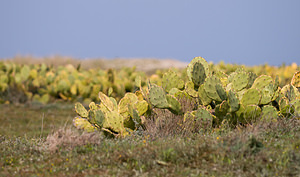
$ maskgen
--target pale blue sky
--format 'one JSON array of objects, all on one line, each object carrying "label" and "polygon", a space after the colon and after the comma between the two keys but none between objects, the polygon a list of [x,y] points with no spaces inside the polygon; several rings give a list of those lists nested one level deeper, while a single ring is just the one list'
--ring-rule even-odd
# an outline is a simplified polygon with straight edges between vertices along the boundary
[{"label": "pale blue sky", "polygon": [[187,62],[196,56],[202,56],[209,61],[218,62],[222,60],[228,63],[255,65],[268,63],[272,65],[289,64],[293,62],[300,64],[300,0],[158,0],[47,0],[1,0],[0,5],[0,58],[9,58],[18,55],[31,55],[39,57],[56,55],[69,56],[77,58],[93,58],[138,57],[171,58]]}]

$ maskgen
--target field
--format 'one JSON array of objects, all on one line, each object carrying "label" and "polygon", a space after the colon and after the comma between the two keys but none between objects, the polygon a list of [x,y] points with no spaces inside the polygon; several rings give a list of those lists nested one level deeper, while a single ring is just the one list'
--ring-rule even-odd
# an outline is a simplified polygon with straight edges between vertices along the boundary
[{"label": "field", "polygon": [[[236,116],[235,112],[230,113],[233,117],[227,118],[228,114],[219,122],[218,101],[206,105],[205,110],[214,118],[209,127],[204,123],[195,118],[191,121],[185,121],[182,117],[195,116],[192,110],[204,110],[204,108],[192,108],[196,99],[186,96],[190,99],[178,99],[181,109],[187,116],[183,116],[177,108],[173,106],[162,108],[151,99],[148,107],[154,106],[147,113],[139,115],[138,118],[146,118],[146,122],[138,122],[128,136],[120,127],[103,128],[93,132],[87,132],[74,126],[73,118],[79,115],[84,119],[79,109],[75,109],[75,102],[79,102],[92,112],[92,108],[87,105],[92,101],[105,103],[105,97],[93,99],[94,95],[91,93],[84,97],[78,86],[76,94],[66,86],[54,91],[53,88],[59,87],[54,79],[49,87],[44,85],[41,78],[38,86],[46,88],[41,91],[31,85],[35,80],[32,75],[20,82],[10,82],[8,88],[12,91],[1,91],[0,119],[0,176],[300,176],[300,120],[297,114],[297,105],[298,96],[282,95],[280,99],[286,102],[273,100],[268,104],[258,103],[254,108],[270,107],[271,102],[277,110],[279,117],[272,119],[249,119],[245,122],[238,117],[239,123],[232,121]],[[108,74],[103,76],[97,72],[103,83],[110,83],[103,81],[110,73],[114,73],[114,83],[106,87],[101,87],[103,95],[111,95],[120,103],[127,90],[134,93],[137,89],[143,90],[142,86],[147,83],[136,84],[134,79],[129,80],[133,85],[124,83],[124,87],[116,87],[123,84],[124,79],[119,79],[118,73],[124,72],[133,77],[139,75],[144,79],[148,78],[159,87],[164,85],[163,74],[169,66],[165,66],[158,71],[154,68],[146,71],[140,70],[125,70],[118,68],[112,72],[107,68],[101,68]],[[260,74],[276,73],[279,77],[278,86],[282,88],[291,81],[294,73],[300,69],[296,66],[282,66],[282,68],[275,68],[267,66],[244,68]],[[93,74],[93,71],[85,72],[98,66],[82,63],[81,70],[86,75]],[[72,64],[75,68],[78,64],[76,60],[67,61],[60,65]],[[174,69],[183,78],[188,78],[181,69]],[[214,68],[224,69],[228,65],[218,64]],[[32,64],[36,62],[49,64],[47,60],[39,61],[32,60]],[[13,63],[22,64],[23,60],[14,59]],[[45,100],[39,98],[49,93],[49,99]],[[228,72],[234,71],[239,66],[233,65]],[[130,116],[135,119],[136,115],[131,116],[130,107],[128,107]],[[21,89],[12,90],[11,86]],[[172,91],[164,87],[168,93]],[[147,94],[151,98],[152,92]],[[243,100],[239,105],[245,104]],[[57,69],[52,69],[54,74]],[[122,116],[128,115],[123,112]],[[223,105],[227,101],[223,100]],[[135,107],[139,112],[139,107]],[[259,118],[265,115],[261,114]],[[17,73],[18,69],[13,72]],[[107,133],[111,133],[108,137]]]}]

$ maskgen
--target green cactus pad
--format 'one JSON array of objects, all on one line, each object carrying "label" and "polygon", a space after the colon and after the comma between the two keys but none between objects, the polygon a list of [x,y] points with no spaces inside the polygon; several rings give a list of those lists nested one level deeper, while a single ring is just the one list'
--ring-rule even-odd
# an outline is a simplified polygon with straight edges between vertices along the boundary
[{"label": "green cactus pad", "polygon": [[297,88],[300,88],[300,71],[296,72],[293,76],[293,77],[291,81],[291,85],[292,85]]},{"label": "green cactus pad", "polygon": [[285,97],[282,97],[279,101],[279,109],[281,114],[285,116],[287,116],[294,113],[294,108],[292,104],[289,104],[289,100]]},{"label": "green cactus pad", "polygon": [[56,90],[59,92],[65,92],[69,90],[70,90],[71,86],[71,84],[68,80],[64,79],[62,80],[60,80],[57,85]]},{"label": "green cactus pad", "polygon": [[201,102],[204,106],[209,105],[212,101],[213,100],[209,97],[207,95],[204,89],[204,84],[200,85],[200,86],[198,90],[199,98],[201,101]]},{"label": "green cactus pad", "polygon": [[229,112],[230,110],[230,112],[234,112],[238,111],[240,106],[239,101],[238,97],[237,99],[237,94],[234,92],[230,90],[228,94],[228,101],[230,108]]},{"label": "green cactus pad", "polygon": [[259,106],[255,105],[249,105],[245,107],[244,114],[244,122],[241,123],[252,123],[256,121],[256,119],[260,117],[262,113],[261,108]]},{"label": "green cactus pad", "polygon": [[274,101],[278,102],[280,99],[282,94],[281,93],[281,89],[279,86],[278,88],[274,93],[272,100],[273,101]]},{"label": "green cactus pad", "polygon": [[106,129],[108,129],[112,131],[117,133],[121,133],[121,135],[124,131],[125,130],[124,127],[123,122],[124,122],[123,118],[124,119],[118,112],[114,111],[109,111],[111,112],[107,112],[105,121],[104,120],[103,125],[102,127]]},{"label": "green cactus pad", "polygon": [[229,75],[227,80],[228,84],[233,82],[234,79],[238,73],[236,72],[231,72],[233,73],[229,73],[231,74]]},{"label": "green cactus pad", "polygon": [[223,71],[218,70],[214,72],[214,75],[219,78],[221,82],[223,87],[226,87],[228,83],[228,75],[223,72]]},{"label": "green cactus pad", "polygon": [[192,73],[191,77],[192,81],[196,87],[198,87],[202,84],[203,84],[206,78],[205,68],[204,67],[201,62],[197,61],[199,62],[195,62],[192,69]]},{"label": "green cactus pad", "polygon": [[245,110],[245,106],[241,104],[240,105],[239,110],[234,113],[236,116],[239,122],[245,122],[244,115]]},{"label": "green cactus pad", "polygon": [[218,94],[216,89],[216,85],[221,83],[220,79],[215,76],[211,76],[211,77],[206,78],[204,85],[204,89],[207,95],[207,96],[216,101],[221,102],[222,102],[222,100]]},{"label": "green cactus pad", "polygon": [[249,77],[248,82],[247,88],[251,88],[254,82],[257,77],[257,75],[256,74],[252,72],[248,72],[248,79]]},{"label": "green cactus pad", "polygon": [[166,98],[169,105],[168,109],[174,114],[182,114],[181,105],[179,102],[174,96],[170,95],[166,95]]},{"label": "green cactus pad", "polygon": [[135,125],[133,126],[136,128],[140,126],[142,121],[139,114],[137,110],[135,109],[130,105],[128,105],[128,107],[129,113]]},{"label": "green cactus pad", "polygon": [[279,87],[279,79],[278,75],[277,75],[274,81],[273,89],[275,93],[278,89]]},{"label": "green cactus pad", "polygon": [[30,75],[30,69],[28,65],[26,65],[22,67],[20,72],[21,76],[21,80],[24,81],[28,79]]},{"label": "green cactus pad", "polygon": [[298,99],[296,100],[291,103],[293,106],[295,110],[294,111],[294,116],[299,119],[300,117],[300,100]]},{"label": "green cactus pad", "polygon": [[270,76],[264,75],[260,75],[262,76],[257,77],[254,82],[252,86],[252,88],[256,88],[260,90],[264,89],[267,86],[271,84],[274,85],[273,80]]},{"label": "green cactus pad", "polygon": [[83,118],[87,118],[88,116],[88,112],[85,108],[81,103],[77,102],[76,104],[75,102],[75,110],[78,115]]},{"label": "green cactus pad", "polygon": [[249,81],[249,77],[247,73],[243,71],[244,72],[240,72],[234,75],[234,78],[233,76],[232,81],[233,87],[235,91],[239,91],[243,89],[247,86]]},{"label": "green cactus pad", "polygon": [[194,64],[198,62],[202,64],[204,68],[206,77],[207,77],[211,75],[208,63],[207,62],[204,58],[200,57],[196,57],[188,64],[187,69],[187,74],[190,81],[192,81],[192,79]]},{"label": "green cactus pad", "polygon": [[139,88],[141,87],[141,82],[142,84],[141,80],[141,76],[137,76],[135,79],[135,86]]},{"label": "green cactus pad", "polygon": [[230,107],[229,106],[228,102],[226,100],[224,101],[220,104],[218,104],[215,108],[215,114],[219,121],[219,122],[223,122],[222,121],[226,115],[229,111],[228,111]]},{"label": "green cactus pad", "polygon": [[219,83],[217,84],[216,85],[216,90],[218,94],[222,101],[227,100],[227,94],[225,90],[221,84]]},{"label": "green cactus pad", "polygon": [[212,127],[213,120],[213,116],[207,109],[203,108],[200,108],[196,110],[195,115],[195,119],[198,123],[200,121],[202,126],[205,128],[209,128]]},{"label": "green cactus pad", "polygon": [[138,113],[139,117],[140,116],[146,113],[148,110],[149,105],[148,105],[147,101],[143,100],[144,101],[139,101],[134,104],[134,109],[136,109]]},{"label": "green cactus pad", "polygon": [[154,84],[152,84],[149,90],[149,97],[151,104],[155,107],[163,109],[165,108],[169,108],[169,105],[167,100],[166,95],[163,89],[160,87]]},{"label": "green cactus pad", "polygon": [[144,99],[143,95],[141,91],[136,91],[135,94],[137,97],[139,101],[145,100]]},{"label": "green cactus pad", "polygon": [[262,98],[261,99],[260,104],[267,104],[271,102],[273,98],[275,92],[274,91],[273,84],[271,84],[269,85],[264,87],[261,91]]},{"label": "green cactus pad", "polygon": [[97,130],[97,128],[92,125],[88,120],[80,117],[75,117],[73,120],[73,125],[78,129],[85,130],[83,131],[89,132],[93,132]]},{"label": "green cactus pad", "polygon": [[195,89],[194,87],[194,83],[191,81],[190,81],[186,83],[185,88],[185,92],[192,97],[196,98],[197,96],[198,98],[198,93]]},{"label": "green cactus pad", "polygon": [[289,101],[292,101],[298,98],[296,97],[299,97],[299,93],[300,94],[296,87],[293,87],[295,86],[288,84],[290,85],[285,85],[281,90],[281,94],[282,94],[287,98],[288,98]]},{"label": "green cactus pad", "polygon": [[273,106],[269,105],[265,105],[262,109],[262,117],[261,119],[265,121],[272,121],[277,120],[278,116],[278,114],[277,109]]},{"label": "green cactus pad", "polygon": [[90,110],[97,110],[98,108],[98,106],[94,103],[96,102],[90,102],[89,106]]},{"label": "green cactus pad", "polygon": [[184,87],[184,81],[172,70],[170,70],[164,74],[162,80],[162,86],[166,92],[168,92],[173,88],[183,89]]},{"label": "green cactus pad", "polygon": [[105,116],[103,112],[100,110],[89,110],[88,115],[88,120],[90,123],[95,125],[100,128],[102,127],[105,120]]},{"label": "green cactus pad", "polygon": [[251,88],[249,89],[244,93],[242,97],[241,102],[244,106],[251,105],[257,105],[259,104],[261,99],[261,95],[259,90],[255,88]]},{"label": "green cactus pad", "polygon": [[107,107],[107,109],[110,109],[108,110],[113,111],[115,108],[115,103],[107,96],[102,92],[99,92],[99,97],[101,101],[101,103]]},{"label": "green cactus pad", "polygon": [[169,94],[175,96],[176,93],[182,91],[177,88],[172,88],[169,92]]},{"label": "green cactus pad", "polygon": [[132,100],[128,97],[124,96],[119,102],[118,109],[118,111],[120,114],[128,111],[128,105],[131,104],[132,104]]}]

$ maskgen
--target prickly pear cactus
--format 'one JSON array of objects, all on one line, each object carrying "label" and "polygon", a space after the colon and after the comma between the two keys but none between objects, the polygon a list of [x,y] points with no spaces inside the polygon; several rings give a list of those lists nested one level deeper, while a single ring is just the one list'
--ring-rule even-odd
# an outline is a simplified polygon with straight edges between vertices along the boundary
[{"label": "prickly pear cactus", "polygon": [[163,87],[165,91],[168,92],[173,88],[177,88],[181,90],[182,89],[184,88],[184,81],[172,70],[170,70],[164,74],[162,80],[162,89]]},{"label": "prickly pear cactus", "polygon": [[209,97],[207,95],[204,89],[204,85],[203,84],[201,85],[200,86],[198,90],[199,98],[202,104],[205,106],[209,105],[212,101],[213,100]]},{"label": "prickly pear cactus", "polygon": [[187,69],[187,75],[190,81],[194,80],[192,79],[193,75],[193,71],[195,63],[201,63],[204,69],[206,77],[209,77],[211,74],[208,63],[207,62],[204,58],[200,57],[196,57],[188,64]]},{"label": "prickly pear cactus", "polygon": [[261,94],[259,90],[255,88],[251,88],[247,90],[243,95],[241,101],[242,104],[246,106],[249,105],[258,105],[260,102],[261,98]]},{"label": "prickly pear cactus", "polygon": [[239,99],[237,97],[236,93],[234,93],[234,92],[230,90],[228,94],[228,101],[230,109],[229,111],[231,112],[235,112],[239,110],[240,105],[239,103]]},{"label": "prickly pear cactus", "polygon": [[222,100],[219,95],[217,91],[216,85],[221,83],[220,79],[215,76],[211,76],[211,77],[206,78],[204,85],[204,89],[207,95],[207,96],[216,101],[221,102],[222,102]]},{"label": "prickly pear cactus", "polygon": [[83,118],[87,118],[88,116],[88,112],[85,108],[81,103],[77,102],[76,104],[75,102],[75,110],[78,115]]},{"label": "prickly pear cactus", "polygon": [[256,118],[257,120],[260,116],[261,117],[262,112],[260,107],[256,105],[247,105],[245,108],[243,117],[244,117],[242,124],[243,123],[252,123],[256,121]]},{"label": "prickly pear cactus", "polygon": [[239,91],[243,89],[248,85],[249,81],[249,76],[246,72],[242,71],[241,72],[237,72],[237,73],[233,75],[232,81],[232,85],[235,91]]},{"label": "prickly pear cactus", "polygon": [[97,130],[97,128],[90,124],[90,122],[86,119],[79,117],[75,117],[73,120],[73,124],[77,129],[81,129],[87,132],[93,132]]},{"label": "prickly pear cactus", "polygon": [[263,107],[262,110],[262,117],[261,119],[265,121],[276,121],[278,117],[278,112],[276,108],[273,106],[267,105]]},{"label": "prickly pear cactus", "polygon": [[196,87],[198,87],[202,84],[203,84],[207,76],[206,77],[205,69],[202,63],[198,61],[199,62],[195,62],[192,68],[191,75],[192,82],[193,82]]},{"label": "prickly pear cactus", "polygon": [[165,91],[160,87],[154,84],[153,83],[150,87],[149,92],[149,97],[151,104],[153,104],[154,107],[160,108],[164,109],[169,107],[169,106],[166,96]]},{"label": "prickly pear cactus", "polygon": [[296,72],[293,76],[293,77],[291,81],[291,85],[292,85],[297,88],[300,88],[300,71]]}]

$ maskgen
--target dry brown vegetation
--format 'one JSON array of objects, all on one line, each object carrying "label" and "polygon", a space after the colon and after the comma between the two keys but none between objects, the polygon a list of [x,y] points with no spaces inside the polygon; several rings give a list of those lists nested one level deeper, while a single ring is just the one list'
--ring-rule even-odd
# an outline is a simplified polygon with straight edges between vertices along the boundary
[{"label": "dry brown vegetation", "polygon": [[108,69],[110,68],[115,69],[120,69],[124,67],[131,67],[135,66],[137,71],[143,71],[147,73],[152,73],[158,69],[162,69],[175,68],[182,69],[186,67],[188,63],[182,62],[176,60],[170,59],[141,58],[124,58],[106,59],[102,58],[94,59],[74,59],[76,58],[58,56],[38,58],[30,56],[19,56],[11,59],[4,59],[6,60],[21,64],[42,64],[51,65],[55,67],[60,66],[65,66],[70,64],[76,67],[80,64],[83,69],[89,69],[93,68]]}]

